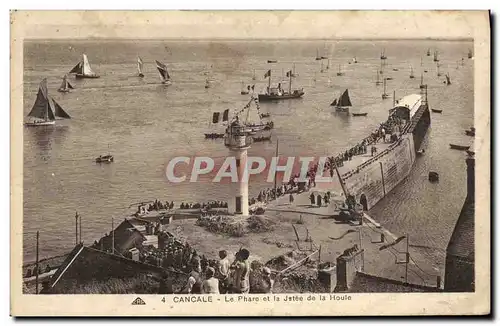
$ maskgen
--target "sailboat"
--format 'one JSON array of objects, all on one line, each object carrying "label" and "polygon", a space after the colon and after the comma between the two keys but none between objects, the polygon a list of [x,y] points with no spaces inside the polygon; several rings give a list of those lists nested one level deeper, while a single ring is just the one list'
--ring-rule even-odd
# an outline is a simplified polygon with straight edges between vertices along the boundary
[{"label": "sailboat", "polygon": [[414,75],[413,69],[411,65],[410,68],[410,74],[409,78],[412,79],[414,79],[415,76]]},{"label": "sailboat", "polygon": [[322,60],[322,58],[319,54],[319,50],[318,48],[316,52],[316,56],[315,60]]},{"label": "sailboat", "polygon": [[385,77],[383,83],[384,87],[384,91],[382,95],[382,99],[386,99],[390,96],[386,93],[386,81]]},{"label": "sailboat", "polygon": [[160,76],[160,78],[163,84],[170,85],[171,83],[171,78],[168,72],[167,67],[166,65],[162,63],[157,60],[155,60]]},{"label": "sailboat", "polygon": [[430,56],[431,52],[430,53],[430,48],[428,48],[426,55],[429,56]]},{"label": "sailboat", "polygon": [[255,69],[253,71],[253,75],[252,80],[256,80]]},{"label": "sailboat", "polygon": [[468,59],[472,59],[473,57],[473,53],[471,49],[469,49],[468,54]]},{"label": "sailboat", "polygon": [[385,48],[384,48],[381,53],[380,58],[382,60],[388,59],[387,58],[387,56],[385,54]]},{"label": "sailboat", "polygon": [[440,64],[438,63],[436,64],[437,68],[437,76],[440,77],[442,75],[439,68],[440,68]]},{"label": "sailboat", "polygon": [[137,61],[138,77],[144,77],[143,70],[142,72],[143,68],[143,62],[141,58],[139,57],[138,56]]},{"label": "sailboat", "polygon": [[293,65],[292,73],[292,77],[297,77],[298,75],[295,70],[295,62]]},{"label": "sailboat", "polygon": [[377,69],[377,76],[376,85],[380,85],[381,84],[379,71]]},{"label": "sailboat", "polygon": [[320,72],[323,73],[324,71],[323,64],[323,60],[321,60],[321,65]]},{"label": "sailboat", "polygon": [[74,87],[67,81],[67,77],[68,76],[64,75],[61,85],[58,90],[60,92],[66,93],[70,91],[70,89],[74,89]]},{"label": "sailboat", "polygon": [[327,64],[326,69],[328,70],[330,67],[330,59],[327,59]]},{"label": "sailboat", "polygon": [[331,104],[331,106],[335,106],[336,111],[343,112],[348,112],[350,107],[352,106],[349,95],[348,90],[347,88],[338,99],[339,100],[335,99],[334,100]]},{"label": "sailboat", "polygon": [[53,98],[48,95],[47,83],[47,79],[45,77],[40,83],[38,91],[36,100],[31,110],[28,115],[32,120],[24,124],[27,126],[41,126],[54,125],[57,118],[65,119],[69,119],[71,118]]},{"label": "sailboat", "polygon": [[78,78],[99,78],[100,76],[94,72],[91,68],[89,61],[86,54],[82,54],[82,59],[76,66],[71,69],[70,74],[75,73],[75,77]]},{"label": "sailboat", "polygon": [[358,63],[357,59],[358,58],[354,57],[353,56],[352,63]]},{"label": "sailboat", "polygon": [[210,88],[211,84],[210,86],[210,81],[207,77],[205,84],[204,88],[205,86],[205,90],[206,89]]},{"label": "sailboat", "polygon": [[380,68],[379,73],[382,74],[383,74],[384,62],[382,59],[380,63]]},{"label": "sailboat", "polygon": [[446,85],[451,85],[451,82],[450,77],[448,72],[445,76],[446,78]]},{"label": "sailboat", "polygon": [[343,76],[344,74],[341,70],[341,66],[339,63],[338,68],[337,76]]},{"label": "sailboat", "polygon": [[270,101],[288,99],[298,98],[303,97],[304,93],[303,89],[296,89],[292,90],[292,72],[291,70],[286,73],[286,75],[289,79],[288,91],[282,89],[280,82],[277,87],[271,88],[271,70],[268,70],[264,76],[264,78],[268,78],[268,86],[264,94],[258,94],[258,101]]},{"label": "sailboat", "polygon": [[212,120],[210,120],[209,125],[210,130],[211,128],[211,132],[204,133],[206,139],[217,139],[224,138],[225,133],[215,132],[215,128],[219,127],[219,123],[222,121],[222,125],[227,125],[227,123],[229,119],[229,109],[227,109],[222,113],[222,120],[221,118],[221,113],[219,112],[213,112],[212,116]]},{"label": "sailboat", "polygon": [[95,162],[98,163],[109,163],[114,162],[114,158],[113,155],[110,154],[109,149],[109,143],[108,146],[108,154],[103,156],[104,155],[101,155],[95,159]]},{"label": "sailboat", "polygon": [[434,57],[433,61],[435,62],[439,62],[438,53],[437,49],[435,52],[434,50]]},{"label": "sailboat", "polygon": [[426,88],[426,84],[425,86],[423,79],[423,74],[421,74],[421,79],[419,88],[422,89]]}]

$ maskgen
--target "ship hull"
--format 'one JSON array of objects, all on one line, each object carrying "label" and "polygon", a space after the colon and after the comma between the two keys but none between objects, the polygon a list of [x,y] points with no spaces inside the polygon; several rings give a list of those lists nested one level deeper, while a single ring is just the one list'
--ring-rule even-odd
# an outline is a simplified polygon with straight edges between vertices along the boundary
[{"label": "ship hull", "polygon": [[258,95],[258,99],[260,102],[267,101],[274,101],[292,99],[301,98],[304,94],[304,92],[300,92],[296,93],[281,95],[276,95],[260,94]]},{"label": "ship hull", "polygon": [[76,74],[75,77],[79,79],[85,79],[83,78],[92,79],[100,78],[100,76],[98,75],[88,75],[80,74]]},{"label": "ship hull", "polygon": [[40,122],[26,122],[25,125],[29,127],[47,126],[51,125],[55,125],[55,121],[44,121]]},{"label": "ship hull", "polygon": [[368,210],[374,206],[398,185],[402,181],[409,175],[415,163],[418,152],[430,126],[430,114],[427,105],[422,105],[418,110],[412,120],[406,133],[386,151],[375,156],[370,162],[355,170],[342,176],[348,192],[354,195],[357,202],[363,206],[364,210]]}]

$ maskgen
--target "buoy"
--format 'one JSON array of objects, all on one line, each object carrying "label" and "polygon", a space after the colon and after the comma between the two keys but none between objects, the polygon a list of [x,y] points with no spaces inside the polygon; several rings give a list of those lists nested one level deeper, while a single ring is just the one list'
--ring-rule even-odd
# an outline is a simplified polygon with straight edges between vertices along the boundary
[{"label": "buoy", "polygon": [[429,172],[429,177],[428,177],[430,182],[438,182],[439,180],[439,174],[436,172]]}]

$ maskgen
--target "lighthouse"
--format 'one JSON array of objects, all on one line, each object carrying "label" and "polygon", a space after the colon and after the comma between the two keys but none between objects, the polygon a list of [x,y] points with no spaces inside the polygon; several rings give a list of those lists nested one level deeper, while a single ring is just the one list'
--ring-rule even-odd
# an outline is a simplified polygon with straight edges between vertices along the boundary
[{"label": "lighthouse", "polygon": [[244,125],[240,123],[237,115],[235,119],[228,127],[225,137],[225,145],[229,150],[230,157],[234,157],[236,161],[236,166],[238,178],[238,182],[232,182],[231,197],[228,202],[228,212],[232,214],[237,214],[247,216],[249,215],[248,183],[248,180],[242,180],[242,176],[247,164],[247,150],[249,149],[253,139],[251,138],[252,131]]}]

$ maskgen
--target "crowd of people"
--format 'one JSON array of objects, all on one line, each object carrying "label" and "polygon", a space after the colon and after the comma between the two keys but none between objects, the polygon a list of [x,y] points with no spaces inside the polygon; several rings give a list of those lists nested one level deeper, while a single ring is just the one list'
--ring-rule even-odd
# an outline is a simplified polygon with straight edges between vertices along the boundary
[{"label": "crowd of people", "polygon": [[181,209],[201,209],[206,210],[204,209],[221,208],[226,208],[228,207],[228,203],[223,201],[210,201],[206,203],[181,203],[180,208]]},{"label": "crowd of people", "polygon": [[[187,275],[186,281],[177,293],[200,294],[214,294],[237,293],[246,294],[251,292],[254,293],[271,293],[274,283],[271,276],[271,270],[264,266],[257,264],[253,266],[249,263],[250,252],[246,249],[242,248],[236,253],[232,263],[230,260],[227,251],[223,250],[219,251],[219,261],[208,260],[203,256],[200,257],[197,253],[186,245],[178,256],[179,257],[177,263],[182,264],[181,268]],[[159,294],[172,294],[174,291],[168,271],[165,271],[160,281]]]}]

